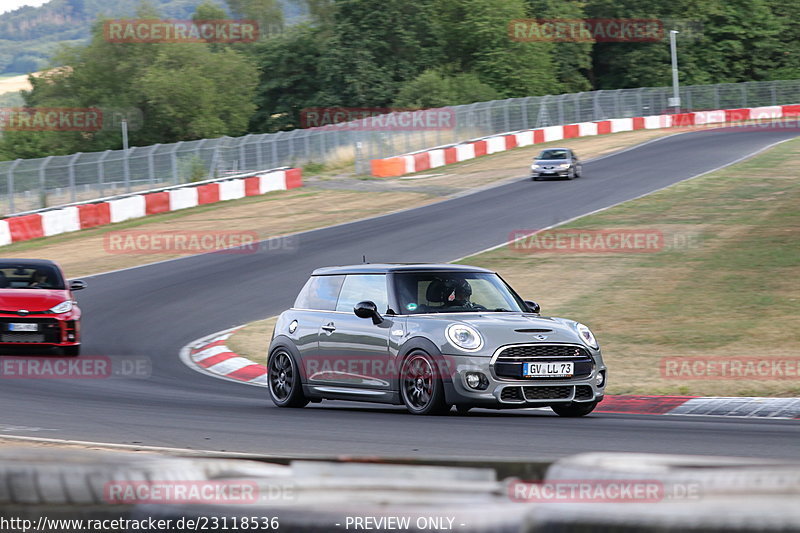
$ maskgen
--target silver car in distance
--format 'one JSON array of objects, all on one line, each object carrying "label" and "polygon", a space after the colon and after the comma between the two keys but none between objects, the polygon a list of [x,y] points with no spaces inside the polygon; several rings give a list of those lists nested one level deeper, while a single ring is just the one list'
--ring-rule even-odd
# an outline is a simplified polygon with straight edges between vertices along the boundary
[{"label": "silver car in distance", "polygon": [[403,405],[413,414],[435,414],[447,411],[453,406],[463,413],[474,407],[499,409],[548,406],[561,417],[587,416],[603,398],[607,372],[597,340],[587,326],[570,319],[540,316],[537,303],[522,300],[496,273],[477,267],[442,264],[366,264],[316,269],[303,287],[292,308],[279,315],[268,351],[267,373],[269,396],[279,407],[301,407],[324,399],[364,401]]},{"label": "silver car in distance", "polygon": [[549,148],[541,151],[531,164],[531,178],[535,181],[544,178],[561,178],[572,179],[582,177],[582,165],[578,157],[575,152],[568,148]]}]

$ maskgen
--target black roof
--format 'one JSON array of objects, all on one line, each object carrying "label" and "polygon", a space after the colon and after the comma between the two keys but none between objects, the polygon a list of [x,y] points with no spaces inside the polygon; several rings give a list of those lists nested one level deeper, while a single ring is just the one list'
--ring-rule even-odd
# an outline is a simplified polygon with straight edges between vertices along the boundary
[{"label": "black roof", "polygon": [[492,271],[477,267],[465,265],[445,264],[434,264],[416,263],[414,264],[362,264],[343,266],[336,266],[319,268],[313,271],[312,275],[331,275],[354,274],[381,274],[391,272],[417,272],[438,271],[461,272],[474,272],[491,273]]},{"label": "black roof", "polygon": [[58,265],[54,261],[43,259],[10,258],[0,258],[0,263],[4,263],[9,264],[15,266],[23,266],[27,265],[32,266],[53,266],[58,268]]}]

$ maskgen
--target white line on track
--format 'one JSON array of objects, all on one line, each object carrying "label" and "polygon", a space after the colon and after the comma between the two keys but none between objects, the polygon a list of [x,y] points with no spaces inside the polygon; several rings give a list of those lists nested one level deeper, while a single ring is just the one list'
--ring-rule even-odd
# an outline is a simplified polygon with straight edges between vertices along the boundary
[{"label": "white line on track", "polygon": [[[452,263],[461,261],[469,257],[501,248],[519,240],[525,239],[535,234],[564,225],[584,217],[589,216],[650,195],[666,189],[680,183],[701,177],[754,157],[762,152],[796,138],[789,138],[767,145],[756,151],[741,157],[735,160],[706,171],[672,183],[665,186],[623,201],[582,214],[541,229],[530,234],[525,235],[511,242],[506,241],[488,248],[476,251],[457,259],[450,262]],[[616,155],[623,152],[617,152],[609,155]],[[655,139],[647,142],[657,141],[661,139]],[[623,151],[627,151],[633,148],[630,148]],[[664,138],[675,136],[673,135]]]}]

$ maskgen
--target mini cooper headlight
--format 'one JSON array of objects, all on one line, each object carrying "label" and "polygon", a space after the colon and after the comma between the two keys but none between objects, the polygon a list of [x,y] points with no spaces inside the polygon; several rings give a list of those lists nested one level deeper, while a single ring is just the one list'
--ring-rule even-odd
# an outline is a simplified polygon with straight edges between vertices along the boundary
[{"label": "mini cooper headlight", "polygon": [[596,339],[590,329],[585,325],[580,323],[576,323],[576,329],[583,342],[589,346],[593,348],[598,349],[599,345]]},{"label": "mini cooper headlight", "polygon": [[57,314],[61,314],[66,313],[72,310],[73,306],[73,302],[71,300],[67,300],[49,309],[49,312]]},{"label": "mini cooper headlight", "polygon": [[447,327],[446,332],[447,338],[452,345],[464,351],[475,351],[480,349],[483,345],[483,340],[477,330],[469,326],[462,324],[452,324]]}]

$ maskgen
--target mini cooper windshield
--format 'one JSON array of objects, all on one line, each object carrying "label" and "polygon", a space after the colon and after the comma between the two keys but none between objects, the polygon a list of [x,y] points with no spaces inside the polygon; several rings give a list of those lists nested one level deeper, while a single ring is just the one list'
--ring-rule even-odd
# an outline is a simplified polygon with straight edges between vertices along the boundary
[{"label": "mini cooper windshield", "polygon": [[454,272],[399,272],[394,274],[395,291],[403,314],[444,313],[485,311],[504,312],[522,312],[526,309],[523,303],[497,275],[488,273]]}]

